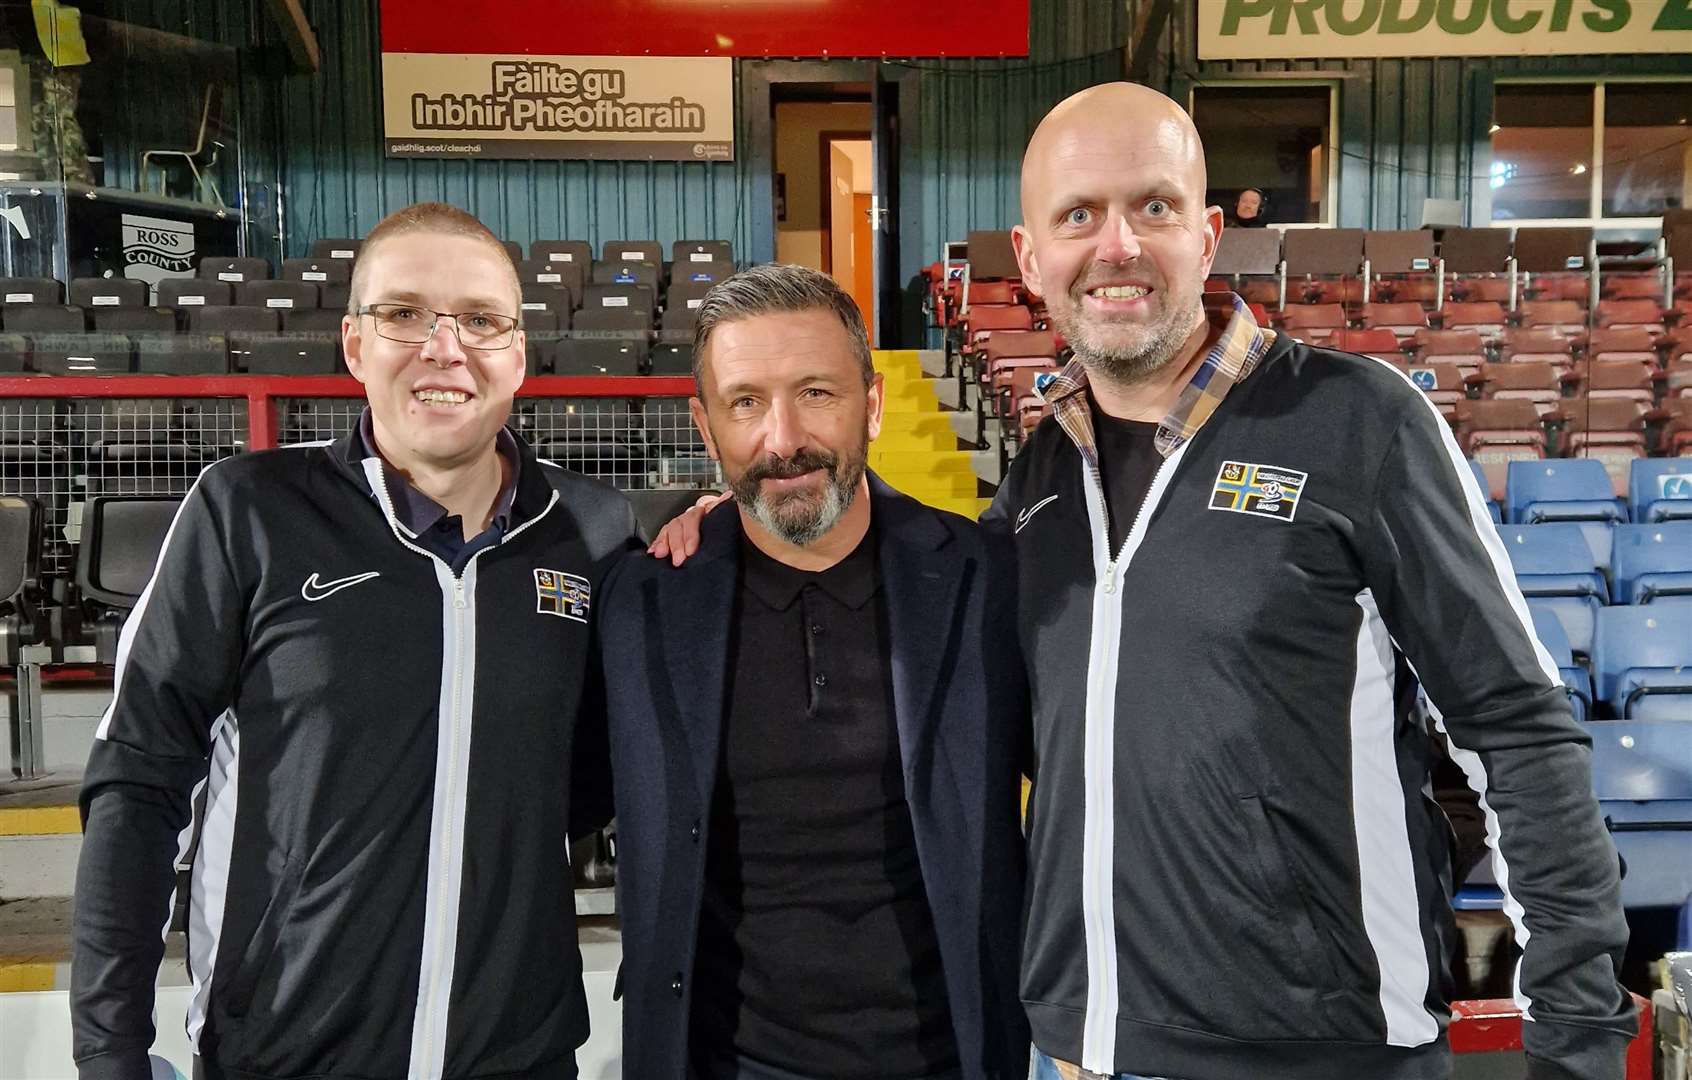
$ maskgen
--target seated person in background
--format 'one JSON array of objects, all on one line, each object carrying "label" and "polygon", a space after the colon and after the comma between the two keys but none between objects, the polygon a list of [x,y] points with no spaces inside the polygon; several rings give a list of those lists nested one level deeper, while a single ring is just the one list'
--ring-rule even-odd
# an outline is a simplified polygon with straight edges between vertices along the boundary
[{"label": "seated person in background", "polygon": [[1258,228],[1266,226],[1266,216],[1267,200],[1263,191],[1255,187],[1247,187],[1241,191],[1237,197],[1233,211],[1226,218],[1226,227],[1235,228]]}]

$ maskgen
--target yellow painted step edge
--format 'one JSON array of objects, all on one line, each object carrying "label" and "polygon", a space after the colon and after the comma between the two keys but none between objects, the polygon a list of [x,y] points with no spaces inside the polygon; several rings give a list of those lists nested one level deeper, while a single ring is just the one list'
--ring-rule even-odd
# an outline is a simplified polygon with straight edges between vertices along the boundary
[{"label": "yellow painted step edge", "polygon": [[0,836],[20,836],[80,833],[81,825],[78,808],[74,806],[49,806],[47,807],[9,808],[0,809]]},{"label": "yellow painted step edge", "polygon": [[0,956],[0,993],[45,991],[54,989],[57,977],[55,964],[30,961],[10,961]]}]

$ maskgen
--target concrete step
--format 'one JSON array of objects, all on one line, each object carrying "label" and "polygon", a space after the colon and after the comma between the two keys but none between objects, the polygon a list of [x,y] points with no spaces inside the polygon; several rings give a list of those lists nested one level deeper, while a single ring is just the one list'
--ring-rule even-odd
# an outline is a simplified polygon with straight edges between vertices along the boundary
[{"label": "concrete step", "polygon": [[895,475],[908,476],[913,475],[939,477],[944,476],[976,476],[973,459],[975,455],[964,451],[906,450],[884,449],[877,443],[872,445],[869,455],[869,466],[885,476]]},{"label": "concrete step", "polygon": [[[81,825],[76,803],[82,777],[67,772],[53,774],[35,781],[14,781],[0,784],[0,903],[37,898],[68,898],[72,892],[81,840]],[[6,946],[0,935],[0,951]]]}]

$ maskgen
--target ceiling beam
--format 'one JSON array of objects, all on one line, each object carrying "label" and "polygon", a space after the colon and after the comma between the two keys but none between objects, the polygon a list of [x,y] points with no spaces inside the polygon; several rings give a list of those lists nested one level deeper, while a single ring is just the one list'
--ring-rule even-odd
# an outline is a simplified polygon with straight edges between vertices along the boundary
[{"label": "ceiling beam", "polygon": [[321,64],[321,53],[315,34],[303,11],[300,0],[266,0],[266,6],[273,17],[295,66],[300,70],[319,71]]}]

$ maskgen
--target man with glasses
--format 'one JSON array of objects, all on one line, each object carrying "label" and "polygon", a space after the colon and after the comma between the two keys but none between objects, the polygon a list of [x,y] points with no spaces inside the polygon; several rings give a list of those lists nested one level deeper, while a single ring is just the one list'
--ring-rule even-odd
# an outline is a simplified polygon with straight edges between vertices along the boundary
[{"label": "man with glasses", "polygon": [[333,443],[242,455],[208,467],[183,501],[153,577],[121,634],[112,703],[99,727],[81,795],[86,834],[77,884],[72,998],[76,1056],[82,1078],[148,1078],[153,996],[174,872],[197,792],[204,791],[199,847],[190,876],[188,1033],[204,1077],[501,1077],[507,1080],[569,1080],[588,1022],[574,931],[568,838],[597,828],[610,816],[603,705],[588,651],[601,568],[636,542],[630,503],[613,489],[543,462],[505,424],[525,369],[517,276],[502,246],[476,219],[450,206],[422,203],[391,215],[370,232],[355,270],[342,335],[348,367],[365,388],[369,405],[353,431]]}]

